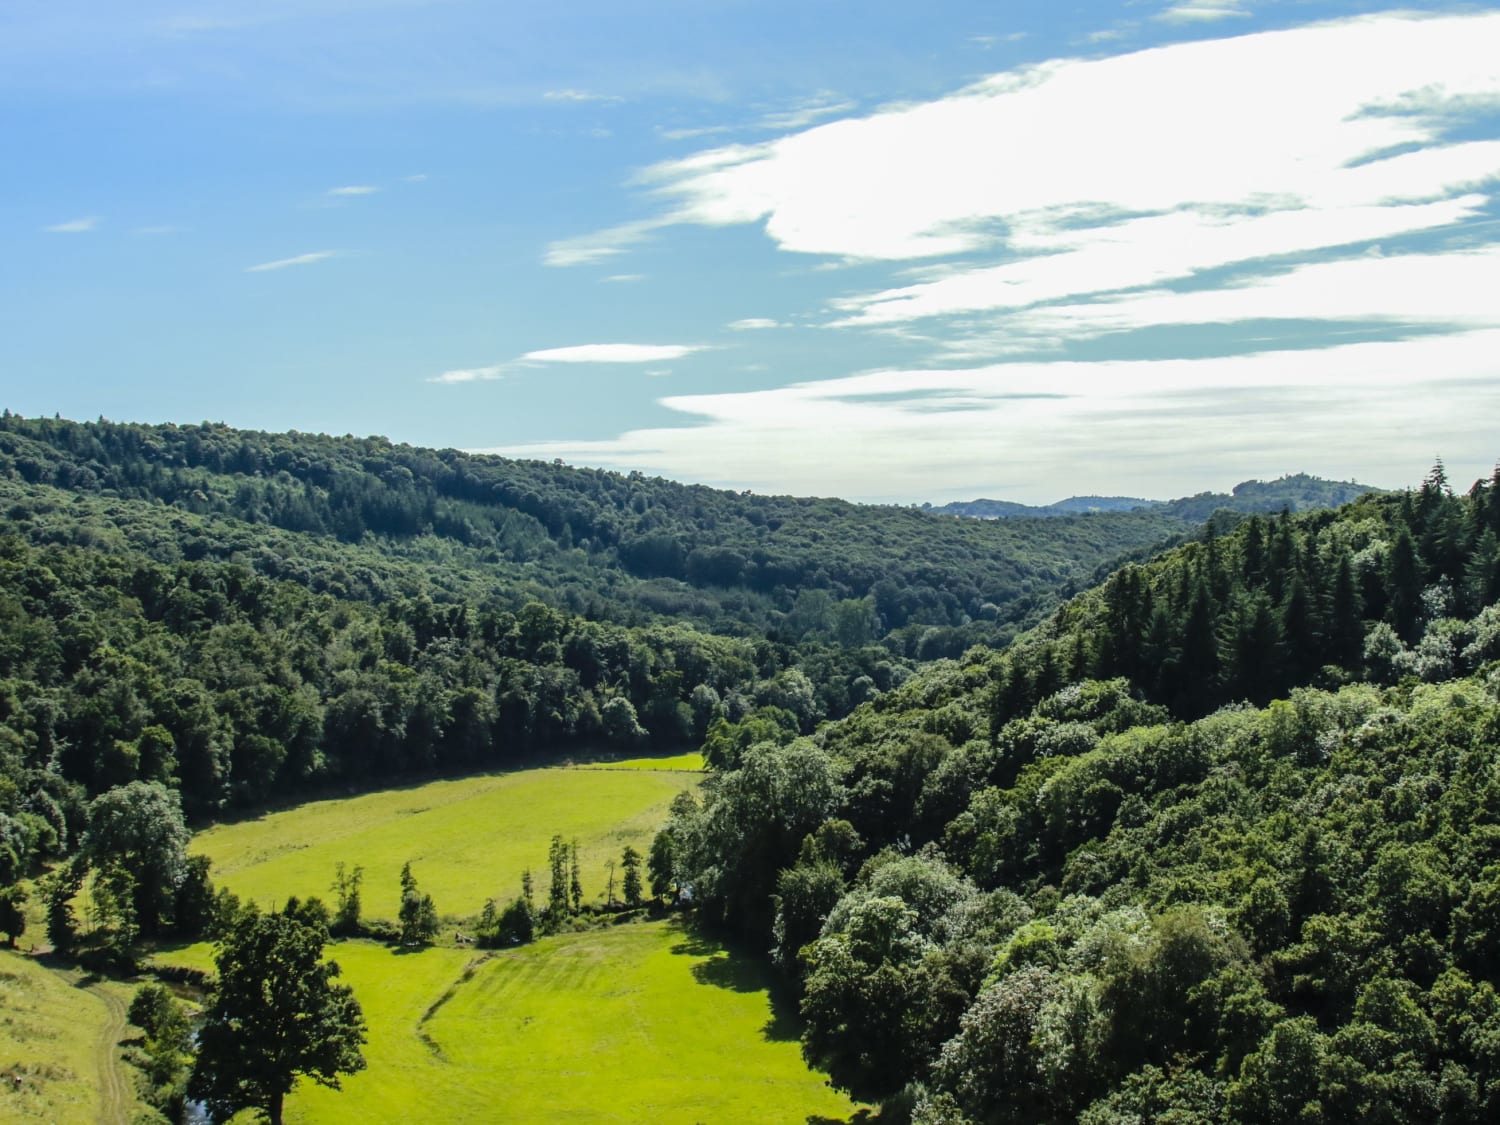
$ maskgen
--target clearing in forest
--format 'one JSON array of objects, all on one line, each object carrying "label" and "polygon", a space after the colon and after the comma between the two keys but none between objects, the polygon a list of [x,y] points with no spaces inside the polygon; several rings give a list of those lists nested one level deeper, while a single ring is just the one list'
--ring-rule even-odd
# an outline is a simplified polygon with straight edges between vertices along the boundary
[{"label": "clearing in forest", "polygon": [[488,897],[503,905],[520,894],[522,870],[532,869],[538,901],[546,898],[548,845],[554,833],[578,842],[585,900],[603,901],[607,866],[629,844],[645,855],[676,794],[697,785],[702,774],[659,768],[596,769],[546,768],[444,781],[315,802],[208,829],[194,837],[190,851],[211,856],[213,881],[266,908],[277,908],[290,895],[319,897],[332,907],[331,887],[337,864],[364,867],[362,898],[365,918],[396,918],[401,866],[410,860],[422,893],[431,894],[441,915],[459,919],[477,915]]}]

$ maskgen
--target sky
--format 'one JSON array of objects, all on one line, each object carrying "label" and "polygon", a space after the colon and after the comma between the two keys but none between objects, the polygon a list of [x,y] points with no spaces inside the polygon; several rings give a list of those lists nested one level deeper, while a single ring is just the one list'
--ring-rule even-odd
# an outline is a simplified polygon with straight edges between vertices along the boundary
[{"label": "sky", "polygon": [[1037,503],[1086,494],[1174,497],[1296,471],[1396,488],[1419,482],[1437,457],[1463,488],[1500,458],[1500,7],[1488,3],[1389,8],[1350,0],[1153,0],[923,4],[866,0],[524,4],[503,0],[0,0],[0,404],[17,413],[361,435],[619,469],[739,489],[905,503],[987,497]]}]

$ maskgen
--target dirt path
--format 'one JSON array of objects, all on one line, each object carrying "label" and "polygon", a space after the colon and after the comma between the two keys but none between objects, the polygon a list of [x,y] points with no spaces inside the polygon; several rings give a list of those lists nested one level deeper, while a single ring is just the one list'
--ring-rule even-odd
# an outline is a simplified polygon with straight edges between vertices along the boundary
[{"label": "dirt path", "polygon": [[131,1095],[125,1078],[121,1073],[117,1050],[118,1044],[125,1034],[126,1008],[120,998],[97,984],[86,989],[102,1001],[107,1011],[107,1022],[100,1031],[96,1046],[96,1059],[99,1076],[99,1086],[102,1102],[99,1121],[111,1125],[127,1125]]}]

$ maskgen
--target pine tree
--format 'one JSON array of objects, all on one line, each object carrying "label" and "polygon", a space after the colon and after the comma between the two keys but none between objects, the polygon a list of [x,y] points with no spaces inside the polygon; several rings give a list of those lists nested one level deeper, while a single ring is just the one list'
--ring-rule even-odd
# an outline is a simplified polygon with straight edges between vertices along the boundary
[{"label": "pine tree", "polygon": [[643,890],[641,871],[641,857],[639,852],[628,844],[623,851],[621,865],[623,870],[622,891],[626,906],[632,908],[638,907],[642,904]]},{"label": "pine tree", "polygon": [[555,928],[568,912],[568,882],[567,878],[568,850],[560,835],[553,835],[549,848],[549,865],[550,879],[548,893],[548,919]]},{"label": "pine tree", "polygon": [[1363,638],[1363,626],[1359,594],[1355,584],[1351,559],[1347,553],[1341,553],[1337,564],[1331,602],[1328,641],[1328,653],[1332,662],[1349,671],[1357,673],[1361,669]]},{"label": "pine tree", "polygon": [[573,911],[576,913],[582,909],[583,895],[579,857],[579,850],[576,838],[572,843],[569,850],[570,860],[570,882],[569,887]]}]

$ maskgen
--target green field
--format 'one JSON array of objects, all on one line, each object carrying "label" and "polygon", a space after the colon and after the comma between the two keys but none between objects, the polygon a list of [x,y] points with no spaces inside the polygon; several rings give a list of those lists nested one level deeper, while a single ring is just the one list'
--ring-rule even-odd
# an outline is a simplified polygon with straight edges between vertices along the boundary
[{"label": "green field", "polygon": [[87,984],[80,973],[55,971],[34,960],[0,949],[0,1121],[70,1123],[123,1122],[139,1109],[130,1076],[119,1058],[118,1042],[130,1032],[124,1016],[133,988],[113,981]]},{"label": "green field", "polygon": [[773,1013],[761,967],[696,937],[675,922],[652,922],[570,934],[496,954],[437,948],[408,954],[363,941],[329,947],[365,1008],[370,1027],[367,1070],[348,1078],[341,1094],[302,1083],[288,1102],[288,1122],[319,1123],[394,1121],[637,1123],[805,1122],[811,1115],[845,1121],[858,1108],[830,1090],[801,1060],[794,1023]]},{"label": "green field", "polygon": [[607,864],[629,843],[645,854],[675,795],[699,783],[700,774],[661,767],[662,759],[642,759],[658,765],[648,768],[551,768],[442,781],[310,804],[212,828],[195,836],[190,850],[212,857],[214,882],[266,907],[278,905],[289,895],[318,896],[331,904],[330,886],[338,862],[364,867],[363,901],[366,917],[394,919],[398,909],[400,867],[410,859],[422,891],[432,895],[442,916],[461,919],[477,915],[487,897],[506,902],[520,893],[521,874],[528,866],[533,872],[539,897],[545,896],[548,841],[555,832],[579,844],[585,899],[603,901]]}]

